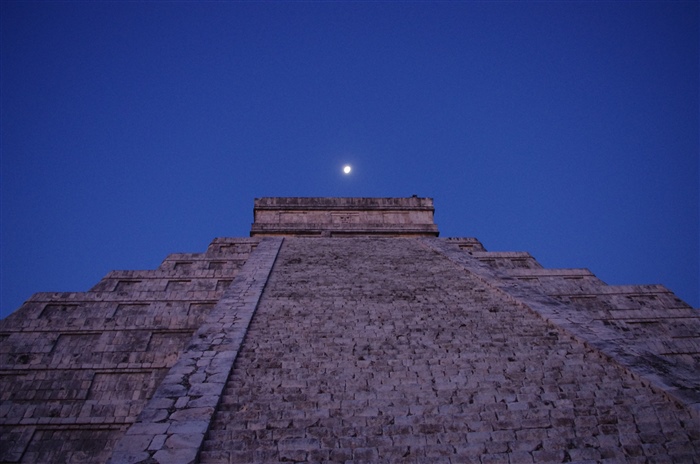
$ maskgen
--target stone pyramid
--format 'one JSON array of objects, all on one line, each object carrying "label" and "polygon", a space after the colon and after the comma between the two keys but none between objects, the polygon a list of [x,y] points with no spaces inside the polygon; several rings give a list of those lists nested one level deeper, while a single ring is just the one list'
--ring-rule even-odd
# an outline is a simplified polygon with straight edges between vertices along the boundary
[{"label": "stone pyramid", "polygon": [[86,293],[38,293],[0,324],[0,462],[65,463],[434,462],[440,463],[700,462],[700,314],[661,285],[608,286],[586,269],[545,269],[527,252],[487,252],[475,238],[438,238],[431,198],[256,198],[250,238],[215,238],[204,253],[170,254],[156,271],[112,271]]}]

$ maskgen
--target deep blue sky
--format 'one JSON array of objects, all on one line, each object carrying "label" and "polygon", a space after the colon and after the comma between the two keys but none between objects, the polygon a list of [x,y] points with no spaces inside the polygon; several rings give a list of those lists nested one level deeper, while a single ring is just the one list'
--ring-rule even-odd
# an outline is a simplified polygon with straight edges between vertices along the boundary
[{"label": "deep blue sky", "polygon": [[[2,317],[10,313],[35,291],[86,291],[111,269],[152,269],[170,252],[203,252],[214,236],[248,236],[255,196],[429,196],[435,199],[437,223],[442,236],[475,236],[491,251],[529,251],[546,267],[587,267],[608,284],[664,284],[693,306],[700,306],[698,2],[361,2],[343,3],[205,2],[1,2]],[[351,176],[342,176],[341,167],[346,161],[355,167]]]}]

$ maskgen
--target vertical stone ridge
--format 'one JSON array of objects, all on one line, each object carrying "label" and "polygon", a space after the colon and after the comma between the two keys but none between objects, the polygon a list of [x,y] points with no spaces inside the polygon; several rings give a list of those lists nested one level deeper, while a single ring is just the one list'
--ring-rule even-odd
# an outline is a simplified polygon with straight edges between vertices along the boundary
[{"label": "vertical stone ridge", "polygon": [[117,444],[109,462],[113,464],[136,463],[143,461],[174,464],[194,463],[225,385],[282,243],[282,238],[266,238],[261,241],[200,328],[196,332],[183,353],[162,381],[155,393],[135,422]]},{"label": "vertical stone ridge", "polygon": [[635,377],[642,379],[652,388],[666,395],[687,409],[696,421],[700,420],[700,392],[685,385],[700,385],[700,375],[681,366],[669,371],[666,365],[657,366],[644,360],[659,358],[642,344],[627,340],[624,334],[595,319],[584,311],[572,311],[571,306],[561,302],[534,287],[522,284],[509,274],[495,269],[473,258],[457,247],[443,240],[434,238],[420,238],[419,241],[429,248],[446,257],[455,264],[475,276],[485,284],[504,293],[511,301],[526,307],[571,336],[616,362]]}]

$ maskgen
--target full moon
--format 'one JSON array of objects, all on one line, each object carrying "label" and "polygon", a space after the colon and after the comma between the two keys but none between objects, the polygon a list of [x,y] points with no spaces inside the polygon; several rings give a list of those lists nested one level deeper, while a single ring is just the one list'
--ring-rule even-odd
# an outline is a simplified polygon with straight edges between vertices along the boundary
[{"label": "full moon", "polygon": [[352,168],[350,165],[346,165],[343,167],[343,171],[345,174],[349,174],[351,172]]}]

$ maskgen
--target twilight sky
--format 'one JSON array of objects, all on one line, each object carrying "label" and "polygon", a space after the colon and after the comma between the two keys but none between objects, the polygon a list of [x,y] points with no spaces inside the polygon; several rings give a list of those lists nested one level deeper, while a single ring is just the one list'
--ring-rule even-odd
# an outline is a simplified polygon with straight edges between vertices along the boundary
[{"label": "twilight sky", "polygon": [[[86,291],[111,269],[153,269],[172,252],[202,252],[214,236],[248,236],[255,196],[433,196],[441,236],[474,236],[490,251],[528,251],[546,267],[585,267],[609,284],[664,284],[693,306],[700,307],[699,39],[698,2],[328,2],[6,2],[1,3],[1,108],[1,317],[7,316],[36,291]],[[354,165],[351,176],[341,174],[344,162]]]}]

